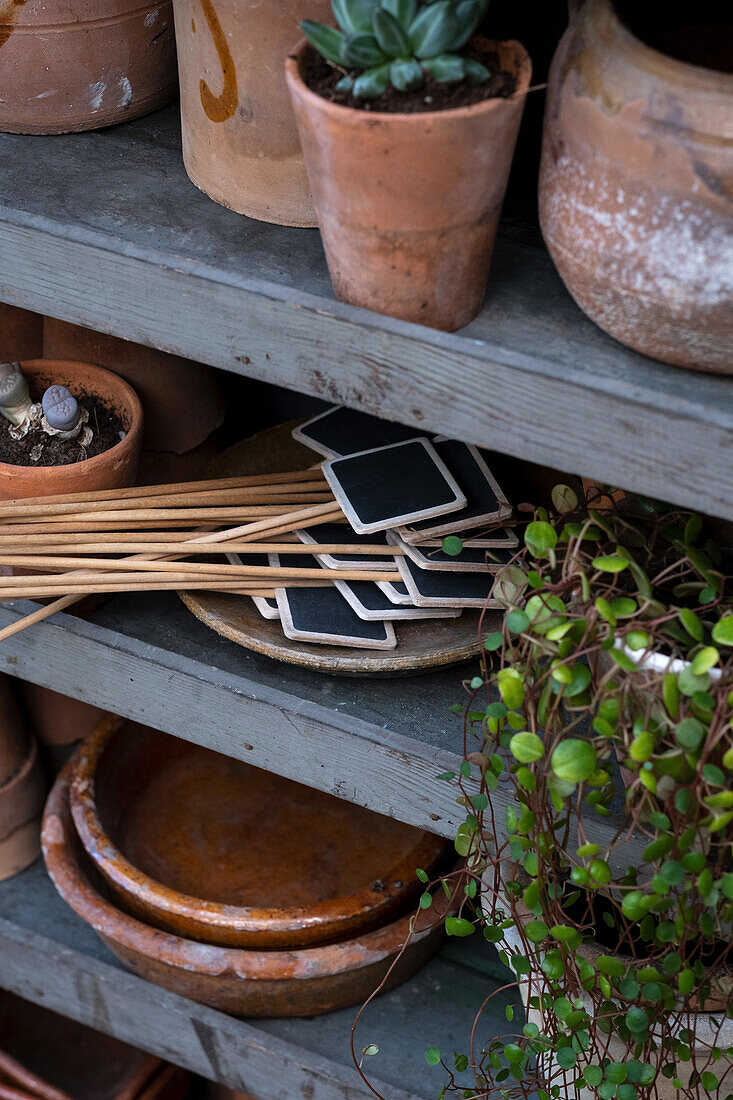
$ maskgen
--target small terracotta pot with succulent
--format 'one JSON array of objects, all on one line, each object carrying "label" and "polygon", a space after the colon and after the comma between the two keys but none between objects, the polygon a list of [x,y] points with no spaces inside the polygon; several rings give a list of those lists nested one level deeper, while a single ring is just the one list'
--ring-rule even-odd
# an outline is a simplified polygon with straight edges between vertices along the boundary
[{"label": "small terracotta pot with succulent", "polygon": [[530,58],[519,42],[492,42],[475,35],[485,11],[486,0],[334,0],[333,9],[340,29],[309,22],[300,24],[307,39],[287,62],[286,70],[314,201],[335,293],[341,300],[410,321],[451,331],[468,323],[481,310],[495,236],[531,72]]}]

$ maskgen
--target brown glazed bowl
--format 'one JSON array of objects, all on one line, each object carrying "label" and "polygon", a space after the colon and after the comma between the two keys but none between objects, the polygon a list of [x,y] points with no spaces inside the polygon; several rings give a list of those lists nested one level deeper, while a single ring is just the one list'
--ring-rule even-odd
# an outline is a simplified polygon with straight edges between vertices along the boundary
[{"label": "brown glazed bowl", "polygon": [[55,887],[70,907],[95,930],[109,949],[136,974],[171,991],[236,1015],[268,1017],[310,1016],[359,1003],[375,989],[393,965],[385,989],[392,989],[417,971],[435,951],[442,940],[448,903],[441,889],[437,891],[432,908],[420,911],[407,949],[401,950],[409,935],[412,912],[376,930],[337,943],[298,950],[265,951],[220,947],[189,940],[155,929],[126,914],[107,899],[103,882],[99,884],[92,865],[78,840],[68,801],[71,760],[57,779],[46,806],[42,837],[43,851],[47,869]]},{"label": "brown glazed bowl", "polygon": [[[581,309],[611,336],[638,351],[671,364],[730,374],[733,366],[733,74],[688,63],[645,44],[621,18],[622,0],[586,0],[559,45],[549,76],[539,191],[540,217],[546,244],[562,279]],[[634,26],[646,7],[626,0]],[[688,54],[702,34],[690,33],[681,53]],[[708,41],[703,52],[715,64],[718,47]],[[656,34],[666,43],[661,20]]]},{"label": "brown glazed bowl", "polygon": [[135,392],[125,380],[110,371],[90,363],[51,359],[24,360],[21,365],[30,387],[32,397],[37,401],[47,387],[54,384],[64,384],[74,395],[85,394],[98,399],[118,414],[126,432],[124,439],[104,453],[70,465],[26,467],[0,462],[0,499],[5,500],[127,487],[134,483],[142,441],[143,414],[141,404]]},{"label": "brown glazed bowl", "polygon": [[421,886],[414,872],[419,866],[430,873],[450,846],[443,839],[188,742],[109,716],[80,748],[75,759],[69,800],[80,840],[118,902],[146,923],[205,943],[266,949],[297,948],[341,940],[383,925],[410,907]]},{"label": "brown glazed bowl", "polygon": [[302,73],[306,44],[302,43],[286,64],[286,73],[333,288],[338,300],[450,332],[465,325],[482,309],[496,233],[532,69],[527,51],[518,43],[474,39],[480,49],[496,51],[502,69],[514,74],[517,91],[509,98],[495,98],[459,108],[419,113],[367,111],[330,102],[306,86]]}]

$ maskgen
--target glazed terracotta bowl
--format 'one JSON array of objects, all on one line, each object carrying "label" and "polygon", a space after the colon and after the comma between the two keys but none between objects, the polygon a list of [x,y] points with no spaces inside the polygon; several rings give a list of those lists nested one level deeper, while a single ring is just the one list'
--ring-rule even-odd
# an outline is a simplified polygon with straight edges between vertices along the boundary
[{"label": "glazed terracotta bowl", "polygon": [[173,992],[236,1015],[268,1017],[309,1016],[359,1003],[375,989],[389,971],[385,991],[408,979],[435,952],[443,936],[444,919],[450,905],[440,889],[430,909],[420,911],[408,947],[401,951],[410,931],[412,912],[370,932],[329,945],[286,951],[248,950],[204,944],[154,929],[119,909],[109,899],[107,889],[78,840],[69,804],[70,761],[57,780],[46,805],[42,837],[44,860],[55,887],[72,909],[95,930],[109,949],[134,973]]},{"label": "glazed terracotta bowl", "polygon": [[70,798],[75,825],[85,849],[123,907],[147,923],[205,943],[258,948],[295,948],[336,941],[379,927],[410,907],[421,886],[414,871],[419,867],[430,873],[449,848],[445,840],[164,733],[108,717],[80,748],[74,767]]},{"label": "glazed terracotta bowl", "polygon": [[95,364],[65,360],[39,359],[22,361],[22,369],[31,390],[32,399],[38,400],[45,389],[52,384],[63,384],[75,395],[84,394],[98,400],[119,416],[126,434],[120,442],[101,454],[69,465],[29,467],[0,462],[0,499],[4,500],[92,491],[103,489],[126,487],[134,483],[142,441],[143,411],[136,393],[123,378]]}]

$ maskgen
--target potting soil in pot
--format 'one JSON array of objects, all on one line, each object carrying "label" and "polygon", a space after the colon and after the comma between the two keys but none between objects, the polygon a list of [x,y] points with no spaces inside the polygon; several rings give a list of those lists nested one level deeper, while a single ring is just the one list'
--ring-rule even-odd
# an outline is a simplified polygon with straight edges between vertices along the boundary
[{"label": "potting soil in pot", "polygon": [[312,48],[306,51],[303,67],[303,78],[309,88],[330,102],[366,111],[409,114],[459,108],[494,98],[510,98],[516,90],[516,78],[514,74],[500,68],[498,55],[493,51],[489,53],[470,49],[465,50],[465,56],[484,63],[491,73],[490,79],[483,84],[477,85],[465,80],[451,84],[439,83],[429,74],[425,74],[424,84],[412,91],[399,91],[391,85],[380,95],[373,99],[356,98],[352,92],[336,92],[336,85],[343,75]]},{"label": "potting soil in pot", "polygon": [[[85,448],[75,439],[64,439],[58,436],[51,436],[41,429],[31,430],[23,439],[15,440],[10,434],[11,422],[0,416],[0,462],[21,466],[59,466],[70,465],[102,454],[120,442],[125,433],[123,424],[119,416],[102,403],[84,395],[76,395],[80,406],[89,412],[88,423],[93,432],[93,438]],[[41,395],[33,393],[32,400],[39,401]]]}]

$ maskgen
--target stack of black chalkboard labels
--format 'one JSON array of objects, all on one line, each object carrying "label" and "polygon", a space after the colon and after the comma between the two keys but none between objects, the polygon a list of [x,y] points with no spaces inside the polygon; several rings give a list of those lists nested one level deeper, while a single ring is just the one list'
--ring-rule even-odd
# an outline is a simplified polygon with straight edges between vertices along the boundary
[{"label": "stack of black chalkboard labels", "polygon": [[[478,448],[442,437],[429,437],[417,430],[336,406],[294,429],[295,439],[324,456],[323,471],[348,522],[326,523],[296,533],[303,543],[385,546],[385,555],[317,554],[311,559],[281,557],[282,565],[319,565],[326,570],[367,570],[401,574],[402,580],[336,581],[333,586],[278,589],[275,600],[258,599],[254,601],[265,618],[279,618],[285,635],[291,639],[324,644],[388,650],[398,645],[399,623],[404,620],[459,617],[463,609],[498,606],[489,599],[496,572],[514,557],[519,540],[509,526],[513,512]],[[400,547],[403,556],[389,554],[390,547]],[[278,565],[278,556],[270,555],[270,564]]]}]

